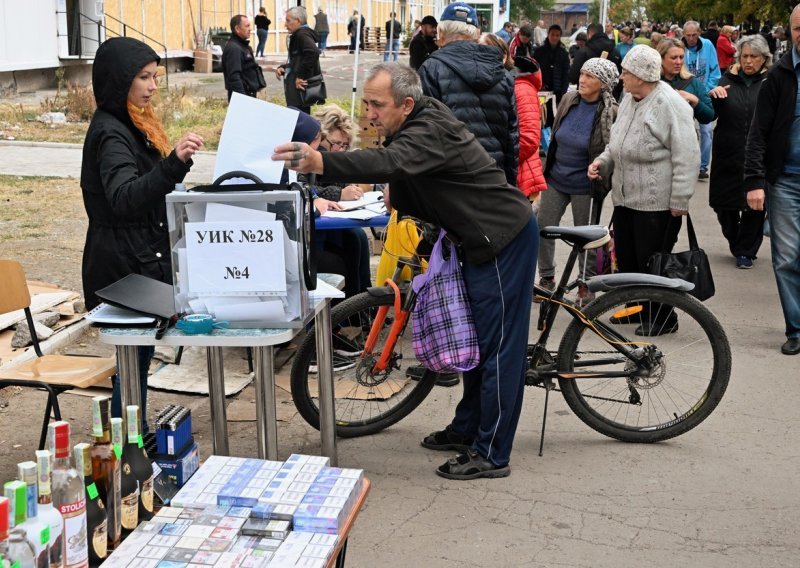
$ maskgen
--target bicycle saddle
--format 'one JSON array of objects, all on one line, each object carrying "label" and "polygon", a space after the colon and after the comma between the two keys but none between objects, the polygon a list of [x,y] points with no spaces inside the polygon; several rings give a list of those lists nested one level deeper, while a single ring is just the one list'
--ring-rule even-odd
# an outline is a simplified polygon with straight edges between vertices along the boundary
[{"label": "bicycle saddle", "polygon": [[543,238],[552,239],[560,239],[571,244],[580,246],[584,249],[588,250],[597,248],[609,242],[610,236],[608,229],[604,226],[598,225],[588,225],[586,226],[567,227],[555,226],[547,226],[540,230],[540,234]]}]

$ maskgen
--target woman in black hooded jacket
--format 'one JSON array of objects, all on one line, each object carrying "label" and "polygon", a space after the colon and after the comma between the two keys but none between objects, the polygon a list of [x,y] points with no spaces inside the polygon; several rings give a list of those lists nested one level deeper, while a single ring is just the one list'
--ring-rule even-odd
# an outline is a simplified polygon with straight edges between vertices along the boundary
[{"label": "woman in black hooded jacket", "polygon": [[[163,128],[153,111],[151,100],[157,91],[156,76],[159,57],[149,46],[135,39],[122,37],[108,39],[98,48],[92,72],[93,86],[97,107],[84,141],[81,180],[84,205],[89,219],[82,266],[84,292],[87,308],[91,309],[101,302],[95,292],[132,273],[144,275],[171,284],[171,268],[165,197],[187,174],[192,164],[191,157],[203,144],[202,138],[192,133],[185,134],[172,149]],[[147,430],[146,413],[147,371],[153,351],[153,347],[141,347],[139,353],[143,429]],[[121,416],[119,378],[115,375],[113,382],[112,415]]]}]

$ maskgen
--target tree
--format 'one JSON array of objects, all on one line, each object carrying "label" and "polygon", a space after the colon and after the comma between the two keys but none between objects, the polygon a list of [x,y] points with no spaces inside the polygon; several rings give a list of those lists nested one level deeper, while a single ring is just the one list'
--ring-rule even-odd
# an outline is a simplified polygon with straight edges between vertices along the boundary
[{"label": "tree", "polygon": [[526,19],[526,20],[535,22],[540,19],[540,12],[544,10],[551,10],[554,4],[554,0],[513,0],[512,7],[515,15],[518,20]]}]

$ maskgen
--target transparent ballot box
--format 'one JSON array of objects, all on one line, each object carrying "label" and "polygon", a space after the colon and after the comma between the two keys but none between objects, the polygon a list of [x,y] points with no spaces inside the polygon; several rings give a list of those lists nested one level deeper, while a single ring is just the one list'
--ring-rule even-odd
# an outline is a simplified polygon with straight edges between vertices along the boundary
[{"label": "transparent ballot box", "polygon": [[218,321],[227,321],[232,328],[270,327],[275,328],[300,328],[310,316],[312,308],[308,291],[317,284],[313,259],[313,205],[304,188],[297,184],[287,185],[243,185],[202,186],[203,191],[176,191],[166,196],[176,310],[177,314],[210,314]]}]

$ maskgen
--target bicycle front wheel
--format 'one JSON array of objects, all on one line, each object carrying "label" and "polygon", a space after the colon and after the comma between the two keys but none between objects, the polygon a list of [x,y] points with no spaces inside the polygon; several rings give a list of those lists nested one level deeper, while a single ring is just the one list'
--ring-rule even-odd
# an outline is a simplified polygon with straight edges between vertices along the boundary
[{"label": "bicycle front wheel", "polygon": [[[559,386],[568,405],[583,422],[604,435],[627,442],[657,442],[683,434],[700,424],[718,405],[727,387],[731,370],[731,351],[726,334],[717,319],[704,305],[688,294],[663,288],[641,286],[620,288],[601,295],[584,309],[587,322],[573,321],[564,334],[558,351]],[[614,348],[614,344],[628,346],[647,357],[638,365]]]},{"label": "bicycle front wheel", "polygon": [[[412,352],[410,333],[399,336],[390,357],[389,364],[383,372],[373,372],[374,365],[384,348],[394,317],[393,296],[374,296],[365,292],[348,299],[334,307],[331,312],[334,378],[335,414],[337,435],[344,437],[362,436],[378,432],[399,421],[415,409],[431,391],[436,375],[426,369],[418,379],[405,376],[409,367],[421,365]],[[305,420],[319,430],[316,331],[313,327],[297,351],[291,370],[291,392],[296,407]],[[380,306],[389,306],[387,317],[380,331],[377,343],[371,354],[363,355],[365,342]]]}]

